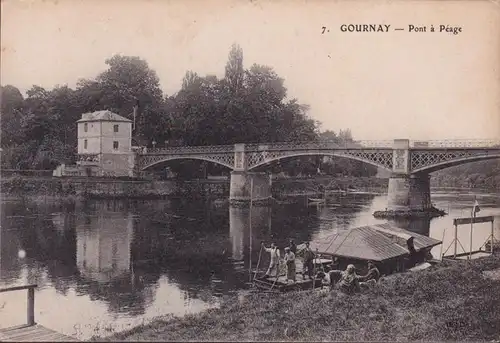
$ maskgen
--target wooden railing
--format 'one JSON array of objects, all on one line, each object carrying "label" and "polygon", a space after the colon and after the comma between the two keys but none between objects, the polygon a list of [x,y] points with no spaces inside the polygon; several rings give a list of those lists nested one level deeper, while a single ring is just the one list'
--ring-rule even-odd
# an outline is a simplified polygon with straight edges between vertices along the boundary
[{"label": "wooden railing", "polygon": [[37,286],[36,284],[31,284],[29,285],[21,286],[17,286],[5,288],[0,288],[0,293],[14,291],[23,290],[27,290],[27,325],[32,326],[36,324],[35,321],[35,313],[34,308],[35,298],[34,291]]}]

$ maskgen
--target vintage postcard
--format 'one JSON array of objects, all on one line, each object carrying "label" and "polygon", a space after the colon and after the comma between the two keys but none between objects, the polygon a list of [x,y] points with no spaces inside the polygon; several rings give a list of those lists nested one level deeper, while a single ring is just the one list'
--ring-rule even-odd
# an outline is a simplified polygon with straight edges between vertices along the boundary
[{"label": "vintage postcard", "polygon": [[4,0],[1,4],[0,269],[0,341],[500,341],[500,5],[499,1],[279,0],[51,0]]}]

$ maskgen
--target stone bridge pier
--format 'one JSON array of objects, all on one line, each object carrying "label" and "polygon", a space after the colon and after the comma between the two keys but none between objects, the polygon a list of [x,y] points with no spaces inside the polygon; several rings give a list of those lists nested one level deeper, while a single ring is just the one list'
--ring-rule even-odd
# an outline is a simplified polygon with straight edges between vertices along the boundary
[{"label": "stone bridge pier", "polygon": [[269,203],[272,197],[271,190],[272,181],[270,173],[260,172],[254,172],[248,171],[247,164],[247,160],[245,154],[245,144],[235,144],[234,169],[231,173],[230,182],[230,192],[229,199],[231,205],[249,204],[251,199],[254,205],[265,205]]},{"label": "stone bridge pier", "polygon": [[388,187],[388,200],[387,209],[390,211],[426,211],[432,208],[430,197],[430,175],[426,174],[422,175],[401,175],[395,174],[390,177]]},{"label": "stone bridge pier", "polygon": [[430,175],[426,172],[413,174],[412,175],[410,161],[411,161],[410,142],[406,139],[399,139],[394,141],[393,152],[393,168],[388,185],[388,194],[387,207],[385,211],[378,211],[373,214],[377,217],[408,217],[434,215],[442,215],[441,211],[434,209],[431,202],[430,181]]}]

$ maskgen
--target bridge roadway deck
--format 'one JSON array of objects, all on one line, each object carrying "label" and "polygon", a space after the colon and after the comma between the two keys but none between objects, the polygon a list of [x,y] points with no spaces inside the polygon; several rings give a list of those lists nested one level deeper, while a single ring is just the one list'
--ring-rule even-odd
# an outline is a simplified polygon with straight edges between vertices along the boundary
[{"label": "bridge roadway deck", "polygon": [[12,327],[10,328],[0,329],[0,341],[3,342],[75,342],[79,341],[76,338],[62,334],[38,324],[33,325],[27,325]]}]

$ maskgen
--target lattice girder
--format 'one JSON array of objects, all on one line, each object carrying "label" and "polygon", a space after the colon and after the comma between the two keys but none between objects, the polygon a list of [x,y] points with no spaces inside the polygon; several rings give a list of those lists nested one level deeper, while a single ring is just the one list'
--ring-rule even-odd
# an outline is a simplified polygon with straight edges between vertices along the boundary
[{"label": "lattice girder", "polygon": [[234,168],[234,152],[228,153],[213,153],[205,154],[201,153],[197,154],[191,153],[175,153],[169,154],[165,153],[163,154],[159,153],[151,154],[142,154],[138,156],[138,167],[142,170],[147,169],[157,164],[173,160],[184,159],[191,159],[202,160],[215,163],[226,167],[232,169]]},{"label": "lattice girder", "polygon": [[[283,143],[275,143],[271,144],[246,144],[243,151],[237,152],[234,145],[215,146],[177,147],[152,149],[138,153],[136,164],[142,170],[162,162],[179,159],[195,159],[208,161],[219,164],[234,170],[244,169],[249,170],[274,161],[288,157],[317,155],[322,156],[335,156],[349,158],[361,161],[392,171],[394,149],[386,147],[379,147],[375,144],[371,147],[362,147],[358,144],[351,148],[344,147],[329,143],[309,143],[305,144]],[[487,159],[500,157],[500,147],[479,148],[474,147],[444,148],[426,147],[409,149],[409,173],[430,172],[458,164]],[[235,160],[235,151],[240,159]]]},{"label": "lattice girder", "polygon": [[410,168],[412,173],[429,171],[430,172],[456,165],[481,160],[500,158],[500,148],[484,149],[479,149],[464,148],[460,149],[452,149],[410,150]]},{"label": "lattice girder", "polygon": [[393,155],[392,149],[375,149],[355,150],[333,149],[306,149],[302,150],[264,150],[260,151],[246,152],[247,165],[248,171],[262,165],[285,158],[300,156],[309,156],[313,155],[342,157],[354,159],[368,163],[392,171]]}]

